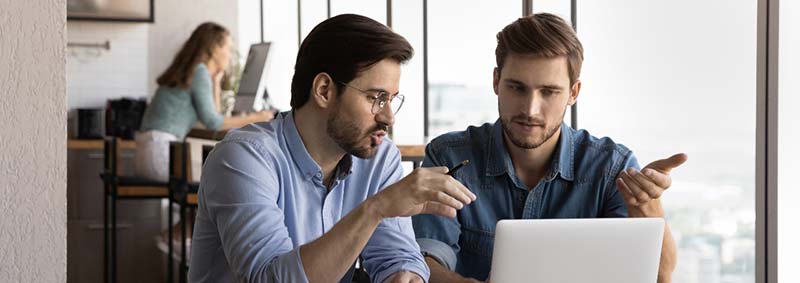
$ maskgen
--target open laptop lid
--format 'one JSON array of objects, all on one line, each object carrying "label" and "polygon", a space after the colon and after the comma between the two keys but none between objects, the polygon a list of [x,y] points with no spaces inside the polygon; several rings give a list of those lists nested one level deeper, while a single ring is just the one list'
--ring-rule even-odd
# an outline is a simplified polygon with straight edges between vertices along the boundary
[{"label": "open laptop lid", "polygon": [[660,218],[605,218],[603,219],[555,219],[533,220],[502,220],[497,223],[492,263],[491,282],[562,282],[631,283],[656,282],[664,229],[664,220]]}]

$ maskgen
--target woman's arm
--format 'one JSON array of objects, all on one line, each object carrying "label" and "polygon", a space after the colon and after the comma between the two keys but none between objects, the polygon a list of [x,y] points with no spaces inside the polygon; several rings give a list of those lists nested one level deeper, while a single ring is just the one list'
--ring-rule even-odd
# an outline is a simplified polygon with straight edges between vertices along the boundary
[{"label": "woman's arm", "polygon": [[199,65],[195,73],[191,87],[193,99],[193,103],[199,119],[209,130],[225,130],[240,127],[251,123],[271,120],[273,117],[273,113],[268,111],[264,111],[248,114],[244,116],[228,117],[223,117],[218,110],[219,109],[217,98],[221,89],[219,83],[217,74],[213,74],[204,65]]},{"label": "woman's arm", "polygon": [[218,113],[222,113],[221,102],[221,83],[224,72],[218,72],[217,74],[213,74],[214,87],[213,88],[213,99],[215,108],[217,112]]}]

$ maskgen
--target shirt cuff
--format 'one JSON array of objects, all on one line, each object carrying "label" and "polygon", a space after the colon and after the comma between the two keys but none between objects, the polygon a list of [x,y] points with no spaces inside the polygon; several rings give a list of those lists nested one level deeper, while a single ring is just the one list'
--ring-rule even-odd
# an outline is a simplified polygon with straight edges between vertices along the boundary
[{"label": "shirt cuff", "polygon": [[308,282],[308,279],[304,271],[304,267],[300,255],[300,246],[275,258],[270,264],[269,273],[274,281],[267,281],[269,282]]},{"label": "shirt cuff", "polygon": [[421,253],[425,256],[431,257],[448,269],[454,272],[457,262],[457,258],[453,248],[446,244],[438,240],[426,238],[418,238],[417,241],[420,247]]},{"label": "shirt cuff", "polygon": [[372,282],[384,282],[395,273],[403,271],[409,271],[414,273],[418,275],[422,278],[424,282],[428,282],[430,276],[430,272],[427,266],[423,261],[422,266],[416,262],[407,262],[405,263],[399,264],[395,267],[385,270],[375,275]]}]

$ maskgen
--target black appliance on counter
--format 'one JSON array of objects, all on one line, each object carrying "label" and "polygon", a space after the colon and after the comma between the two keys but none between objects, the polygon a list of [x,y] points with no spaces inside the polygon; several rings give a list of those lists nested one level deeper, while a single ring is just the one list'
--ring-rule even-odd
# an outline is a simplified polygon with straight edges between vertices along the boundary
[{"label": "black appliance on counter", "polygon": [[147,104],[146,99],[140,99],[138,100],[127,98],[108,100],[106,108],[106,135],[119,137],[125,139],[134,139],[134,133],[139,129]]},{"label": "black appliance on counter", "polygon": [[75,122],[77,122],[76,126],[77,132],[75,137],[78,139],[102,139],[104,135],[104,109],[100,108],[80,108],[76,110]]}]

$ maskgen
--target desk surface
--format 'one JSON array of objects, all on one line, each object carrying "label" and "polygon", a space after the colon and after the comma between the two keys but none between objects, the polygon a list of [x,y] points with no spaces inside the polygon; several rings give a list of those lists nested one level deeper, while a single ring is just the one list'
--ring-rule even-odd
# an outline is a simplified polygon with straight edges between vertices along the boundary
[{"label": "desk surface", "polygon": [[[102,139],[83,140],[75,139],[68,139],[68,150],[102,150],[104,145]],[[187,137],[218,141],[225,137],[226,131],[213,131],[201,129],[192,129]],[[425,145],[397,145],[401,153],[401,156],[413,158],[414,157],[423,158],[425,153]],[[135,141],[131,140],[121,140],[120,145],[121,149],[135,149],[136,147]]]},{"label": "desk surface", "polygon": [[[192,129],[187,135],[187,137],[190,137],[211,140],[215,140],[217,141],[222,140],[227,133],[227,130],[215,131],[204,129]],[[402,156],[407,157],[416,157],[423,158],[425,153],[425,145],[397,145],[400,151]]]},{"label": "desk surface", "polygon": [[212,131],[212,130],[193,128],[187,133],[187,137],[219,141],[223,139],[229,130]]},{"label": "desk surface", "polygon": [[[223,132],[215,132],[206,130],[194,131],[194,135],[188,137],[187,141],[190,145],[190,157],[191,163],[190,167],[191,172],[190,174],[193,181],[198,181],[201,174],[202,162],[202,145],[207,144],[212,144],[216,143],[217,139],[209,140],[208,137],[221,139],[225,134],[219,135]],[[425,145],[397,145],[400,151],[404,161],[408,161],[421,162],[424,157],[425,149]],[[69,139],[68,142],[68,150],[103,150],[104,144],[104,140],[100,139],[88,140]],[[135,141],[129,140],[121,140],[119,145],[123,149],[136,149],[136,145]]]},{"label": "desk surface", "polygon": [[406,157],[413,157],[424,158],[425,154],[425,145],[397,145],[401,153],[401,156]]},{"label": "desk surface", "polygon": [[[68,139],[68,150],[102,150],[104,146],[104,139]],[[192,129],[186,137],[218,141],[223,139],[228,130],[220,131],[213,131],[202,129]],[[123,149],[136,149],[136,144],[134,140],[120,140],[119,146]]]}]

